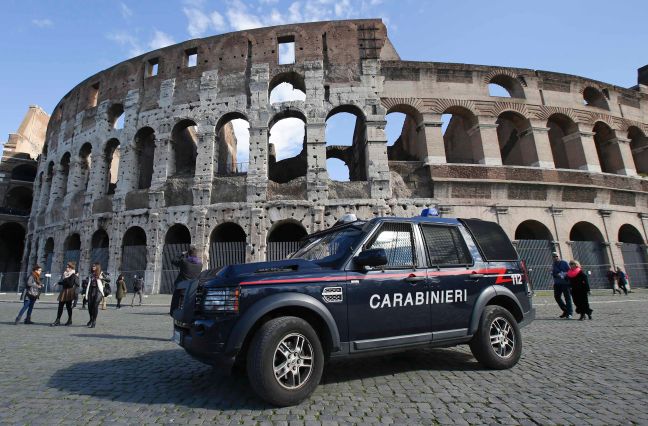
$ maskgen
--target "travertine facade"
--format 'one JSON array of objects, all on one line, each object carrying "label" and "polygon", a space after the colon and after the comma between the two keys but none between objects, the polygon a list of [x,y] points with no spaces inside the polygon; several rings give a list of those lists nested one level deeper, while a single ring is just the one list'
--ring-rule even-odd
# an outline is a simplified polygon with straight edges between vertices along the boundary
[{"label": "travertine facade", "polygon": [[[81,270],[86,271],[97,248],[106,250],[108,269],[113,272],[127,269],[145,271],[148,289],[160,292],[166,245],[192,243],[203,249],[203,259],[219,255],[209,242],[240,242],[247,261],[264,260],[269,242],[298,238],[301,229],[311,232],[331,226],[342,213],[352,212],[365,219],[377,215],[415,215],[425,206],[436,205],[443,214],[497,220],[514,240],[552,240],[565,257],[576,257],[572,241],[598,241],[603,244],[599,265],[624,265],[623,244],[645,244],[648,218],[648,183],[641,175],[648,173],[648,75],[642,68],[637,86],[629,89],[574,76],[535,70],[400,60],[380,20],[357,20],[291,25],[238,32],[186,42],[142,55],[96,74],[72,89],[57,106],[47,131],[47,144],[39,163],[35,201],[28,232],[30,262],[50,263],[53,273],[60,271],[67,252],[80,251]],[[276,161],[268,141],[272,126],[288,116],[304,120],[306,132],[302,153],[292,158]],[[353,143],[345,146],[324,139],[326,120],[340,111],[357,116]],[[239,118],[249,121],[249,165],[238,165],[230,121]],[[384,130],[386,113],[399,112],[407,115],[400,139],[388,147]],[[268,95],[282,82],[304,91],[306,100],[270,104]],[[349,167],[351,182],[330,181],[326,168],[326,158],[341,158]],[[279,64],[279,44],[294,44],[294,63]],[[143,265],[131,266],[127,248],[140,246]],[[504,87],[511,97],[489,96],[489,83]],[[442,126],[444,114],[453,116],[444,132]]]}]

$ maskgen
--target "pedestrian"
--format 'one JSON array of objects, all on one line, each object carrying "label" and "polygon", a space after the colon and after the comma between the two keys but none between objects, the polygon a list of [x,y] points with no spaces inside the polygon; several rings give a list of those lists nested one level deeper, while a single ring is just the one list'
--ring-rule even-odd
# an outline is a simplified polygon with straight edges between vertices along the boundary
[{"label": "pedestrian", "polygon": [[[102,310],[106,310],[107,300],[112,294],[112,290],[109,281],[105,281],[104,284],[104,288],[103,292],[104,296],[102,299],[101,308]],[[108,276],[108,273],[104,275]]]},{"label": "pedestrian", "polygon": [[581,268],[580,262],[572,259],[569,263],[570,269],[567,274],[567,276],[571,285],[571,289],[575,306],[576,304],[576,313],[580,314],[579,320],[583,320],[587,316],[591,321],[592,317],[592,310],[589,306],[589,302],[588,297],[590,292],[590,288],[587,275]]},{"label": "pedestrian", "polygon": [[121,300],[126,296],[127,292],[126,284],[124,278],[122,274],[120,274],[117,279],[116,284],[116,298],[117,302],[116,309],[122,308],[121,307]]},{"label": "pedestrian", "polygon": [[140,276],[139,278],[136,274],[134,277],[133,288],[134,293],[133,296],[131,303],[131,307],[135,306],[134,305],[134,301],[136,296],[139,296],[139,306],[143,305],[142,304],[142,297],[144,290],[144,279]]},{"label": "pedestrian", "polygon": [[562,311],[561,318],[571,319],[573,313],[571,292],[570,291],[570,283],[567,278],[567,274],[570,269],[569,265],[565,260],[561,260],[559,255],[556,251],[552,253],[553,263],[552,275],[554,279],[554,296],[555,300],[561,309]]},{"label": "pedestrian", "polygon": [[49,326],[59,326],[61,317],[63,312],[63,308],[65,305],[68,315],[68,319],[64,326],[68,326],[72,324],[72,304],[75,297],[75,289],[78,285],[78,276],[76,273],[76,262],[71,261],[66,264],[66,268],[57,284],[61,286],[62,288],[57,298],[58,302],[58,308],[56,320]]},{"label": "pedestrian", "polygon": [[[620,267],[617,267],[616,270],[617,279],[619,288],[623,290],[626,296],[628,293],[628,288],[627,290],[628,281],[626,273],[622,271]],[[621,290],[619,290],[619,294],[621,294]]]},{"label": "pedestrian", "polygon": [[176,294],[175,289],[177,289],[179,283],[188,280],[192,280],[198,277],[202,269],[202,262],[197,256],[197,249],[193,246],[191,246],[188,251],[184,252],[176,259],[171,263],[175,266],[179,267],[179,272],[174,283],[174,289],[170,309],[170,315],[172,315],[178,301],[179,295]]},{"label": "pedestrian", "polygon": [[80,309],[83,310],[86,308],[87,300],[86,295],[88,283],[88,278],[86,278],[82,280],[81,289],[81,294],[83,295],[82,306]]},{"label": "pedestrian", "polygon": [[75,281],[74,291],[75,295],[73,301],[72,308],[76,308],[78,302],[80,291],[80,280],[78,277],[78,272],[77,274],[77,278]]},{"label": "pedestrian", "polygon": [[613,295],[615,295],[617,291],[621,294],[621,290],[619,288],[617,284],[617,275],[615,271],[611,268],[607,272],[606,276],[608,280],[608,282],[611,287],[613,291]]},{"label": "pedestrian", "polygon": [[27,315],[24,322],[26,324],[34,324],[31,320],[31,316],[35,303],[39,296],[42,286],[40,278],[43,269],[38,265],[34,265],[32,269],[32,273],[28,278],[26,285],[26,289],[24,297],[23,306],[20,311],[14,322],[17,325],[20,321],[23,314],[27,311]]},{"label": "pedestrian", "polygon": [[98,314],[99,306],[103,298],[104,284],[109,281],[108,277],[101,271],[101,265],[98,263],[93,263],[90,275],[88,278],[88,283],[86,291],[86,298],[87,300],[90,319],[87,324],[90,329],[95,327]]}]

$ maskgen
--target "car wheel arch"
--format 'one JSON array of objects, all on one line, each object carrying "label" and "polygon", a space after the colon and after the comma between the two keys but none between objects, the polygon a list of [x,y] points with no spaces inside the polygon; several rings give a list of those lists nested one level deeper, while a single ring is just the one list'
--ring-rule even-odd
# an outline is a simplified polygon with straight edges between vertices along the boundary
[{"label": "car wheel arch", "polygon": [[519,324],[523,319],[523,311],[519,301],[518,301],[516,297],[508,288],[500,286],[491,286],[484,290],[477,299],[474,305],[469,327],[469,334],[474,334],[477,330],[479,325],[479,321],[486,306],[493,305],[501,306],[509,311]]}]

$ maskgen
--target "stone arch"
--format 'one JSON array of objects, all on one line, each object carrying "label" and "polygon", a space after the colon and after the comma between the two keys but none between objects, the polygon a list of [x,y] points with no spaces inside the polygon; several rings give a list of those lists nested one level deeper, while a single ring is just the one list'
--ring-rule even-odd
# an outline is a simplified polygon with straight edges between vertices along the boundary
[{"label": "stone arch", "polygon": [[460,163],[475,164],[480,162],[484,158],[482,142],[478,126],[478,121],[477,117],[471,109],[461,105],[450,105],[441,111],[442,123],[443,121],[442,129],[446,161],[449,163]]},{"label": "stone arch", "polygon": [[309,234],[302,224],[292,219],[286,219],[273,224],[268,233],[267,238],[267,260],[270,261],[285,259],[289,254],[297,250],[301,244],[301,240]]},{"label": "stone arch", "polygon": [[109,124],[110,128],[117,129],[122,129],[124,126],[124,121],[125,117],[124,108],[123,104],[117,103],[118,104],[113,104],[108,108],[107,115],[107,120]]},{"label": "stone arch", "polygon": [[586,86],[583,91],[583,103],[587,106],[591,106],[607,110],[609,109],[608,103],[604,94],[601,90],[591,86]]},{"label": "stone arch", "polygon": [[63,263],[61,266],[61,270],[65,270],[65,265],[69,262],[75,262],[75,269],[79,269],[80,258],[81,248],[81,241],[80,234],[75,232],[69,235],[64,241],[63,252],[64,250]]},{"label": "stone arch", "polygon": [[[270,120],[268,126],[268,179],[277,183],[285,183],[306,175],[307,163],[307,118],[301,111],[290,109],[285,109],[274,115]],[[271,129],[275,129],[274,136]],[[300,128],[303,125],[303,134]]]},{"label": "stone arch", "polygon": [[160,293],[168,294],[174,292],[174,283],[177,278],[179,270],[173,263],[181,254],[189,249],[191,244],[191,235],[189,230],[186,225],[177,223],[169,228],[166,233],[163,248],[162,271],[160,289]]},{"label": "stone arch", "polygon": [[108,270],[110,253],[109,246],[109,237],[107,232],[103,229],[99,229],[93,233],[91,240],[91,245],[90,258],[91,264],[95,263],[99,263],[103,271]]},{"label": "stone arch", "polygon": [[513,76],[504,73],[500,73],[492,76],[488,81],[488,85],[495,85],[500,87],[506,91],[511,98],[516,98],[525,99],[525,95],[523,86],[517,78]]},{"label": "stone arch", "polygon": [[570,231],[571,246],[573,258],[579,261],[583,269],[592,272],[589,279],[591,288],[604,288],[608,286],[606,275],[611,265],[608,259],[607,246],[605,239],[598,227],[586,221],[582,221],[575,224]]},{"label": "stone arch", "polygon": [[640,232],[637,228],[632,225],[628,224],[624,224],[619,228],[618,235],[618,242],[634,244],[646,244]]},{"label": "stone arch", "polygon": [[217,158],[213,161],[216,163],[215,174],[220,176],[237,175],[247,173],[249,161],[249,142],[250,134],[249,130],[250,124],[246,115],[238,111],[233,111],[225,114],[218,119],[216,126],[216,152]]},{"label": "stone arch", "polygon": [[547,122],[548,134],[555,168],[578,169],[586,163],[579,131],[578,126],[572,118],[562,113],[554,113],[548,117]]},{"label": "stone arch", "polygon": [[[328,113],[325,120],[326,159],[336,158],[343,161],[349,172],[349,180],[354,181],[365,181],[367,178],[366,166],[367,162],[365,148],[366,140],[366,117],[362,109],[354,105],[340,105],[331,109]],[[326,169],[330,176],[335,176],[332,169]],[[353,126],[352,136],[350,130]],[[327,166],[332,164],[327,162]]]},{"label": "stone arch", "polygon": [[244,230],[239,224],[232,222],[219,223],[210,234],[209,257],[210,269],[216,269],[227,265],[245,263],[246,244],[247,236]]},{"label": "stone arch", "polygon": [[627,136],[630,141],[630,146],[637,173],[645,175],[648,174],[648,138],[644,132],[637,126],[629,126],[627,132]]},{"label": "stone arch", "polygon": [[79,151],[79,164],[78,177],[80,184],[79,189],[86,191],[88,187],[90,175],[90,170],[92,166],[92,143],[87,142],[82,145]]},{"label": "stone arch", "polygon": [[622,268],[633,283],[644,283],[648,282],[648,256],[646,252],[646,248],[645,241],[640,232],[633,225],[625,224],[619,228],[618,237],[618,241],[620,243],[620,249],[622,254],[623,264]]},{"label": "stone arch", "polygon": [[496,122],[497,126],[497,133],[502,161],[502,165],[532,166],[538,164],[538,157],[530,121],[528,118],[518,112],[507,110],[499,114]]},{"label": "stone arch", "polygon": [[547,240],[552,241],[553,237],[551,232],[547,226],[540,222],[535,220],[526,220],[519,224],[515,231],[515,240]]},{"label": "stone arch", "polygon": [[386,116],[388,126],[390,125],[389,114],[400,114],[404,115],[400,131],[400,135],[394,140],[387,140],[387,149],[388,159],[392,161],[423,161],[427,155],[427,149],[426,132],[418,127],[423,123],[423,116],[420,111],[411,105],[403,104],[399,104],[388,108]]},{"label": "stone arch", "polygon": [[619,146],[619,142],[616,138],[616,133],[608,124],[602,121],[598,121],[593,125],[594,140],[601,170],[603,173],[623,173],[624,169],[625,169]]},{"label": "stone arch", "polygon": [[139,166],[133,169],[134,177],[133,175],[132,189],[146,189],[150,188],[152,180],[154,164],[155,142],[156,139],[154,130],[150,127],[143,127],[136,132],[134,139],[135,163]]},{"label": "stone arch", "polygon": [[571,241],[595,241],[603,243],[605,240],[601,232],[598,227],[589,222],[582,221],[573,225],[570,231],[569,237]]},{"label": "stone arch", "polygon": [[175,124],[171,133],[170,153],[169,176],[194,176],[195,172],[197,152],[197,147],[198,139],[196,133],[196,124],[193,120],[187,119],[183,119]]},{"label": "stone arch", "polygon": [[119,167],[121,154],[120,147],[120,142],[117,138],[112,138],[105,143],[104,154],[104,188],[102,188],[102,193],[109,195],[115,194],[119,173]]},{"label": "stone arch", "polygon": [[268,88],[268,98],[270,104],[292,101],[304,101],[306,97],[306,89],[304,76],[294,71],[288,71],[276,75],[270,80]]},{"label": "stone arch", "polygon": [[118,272],[123,275],[127,283],[132,283],[136,277],[143,277],[147,268],[147,237],[144,229],[138,226],[130,226],[123,235],[121,247],[121,264]]},{"label": "stone arch", "polygon": [[16,186],[7,191],[3,205],[3,206],[12,210],[15,214],[28,215],[31,209],[33,201],[33,194],[31,188],[24,186]]},{"label": "stone arch", "polygon": [[11,174],[11,180],[17,180],[30,182],[34,182],[37,172],[37,168],[30,164],[24,164],[16,166],[12,169]]},{"label": "stone arch", "polygon": [[70,171],[71,155],[69,152],[65,152],[61,158],[60,163],[59,161],[60,175],[58,181],[58,188],[53,188],[53,193],[57,193],[58,198],[62,198],[66,195],[68,188],[68,183]]}]

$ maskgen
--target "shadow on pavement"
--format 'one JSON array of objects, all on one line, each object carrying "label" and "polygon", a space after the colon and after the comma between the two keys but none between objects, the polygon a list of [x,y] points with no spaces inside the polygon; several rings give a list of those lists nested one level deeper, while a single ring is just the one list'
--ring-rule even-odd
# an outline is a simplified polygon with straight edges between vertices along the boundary
[{"label": "shadow on pavement", "polygon": [[[84,395],[123,402],[150,404],[176,404],[192,408],[214,409],[223,411],[244,409],[259,410],[274,408],[258,398],[251,390],[246,375],[238,373],[230,376],[218,370],[189,359],[182,349],[151,351],[137,357],[81,362],[55,372],[48,381],[48,386],[72,394]],[[448,371],[477,370],[481,369],[470,354],[450,349],[427,349],[407,352],[395,355],[348,360],[332,361],[325,369],[319,392],[326,392],[327,385],[380,376],[389,376],[421,370]],[[95,337],[107,337],[102,335],[89,335]]]},{"label": "shadow on pavement", "polygon": [[117,335],[111,334],[72,334],[71,337],[91,338],[112,339],[140,340],[159,341],[168,341],[172,340],[169,338],[162,338],[142,336]]}]

